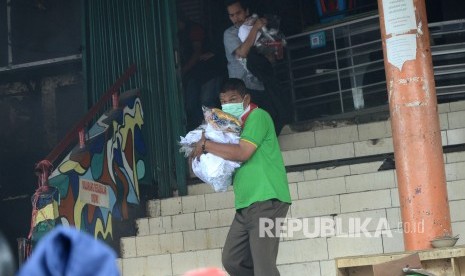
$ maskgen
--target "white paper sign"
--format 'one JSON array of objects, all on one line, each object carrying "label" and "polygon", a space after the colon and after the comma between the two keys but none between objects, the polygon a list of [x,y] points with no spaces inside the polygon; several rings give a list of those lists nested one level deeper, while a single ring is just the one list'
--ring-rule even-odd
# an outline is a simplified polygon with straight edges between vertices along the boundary
[{"label": "white paper sign", "polygon": [[109,187],[103,184],[94,181],[83,179],[79,179],[79,197],[81,202],[107,208],[109,208]]},{"label": "white paper sign", "polygon": [[389,63],[390,63],[396,67],[401,70],[404,63],[408,60],[415,60],[416,56],[416,34],[406,34],[392,37],[386,40],[387,58]]},{"label": "white paper sign", "polygon": [[416,22],[413,3],[413,0],[384,0],[382,1],[384,13],[384,20],[386,31],[386,35],[395,34],[402,34],[416,28]]}]

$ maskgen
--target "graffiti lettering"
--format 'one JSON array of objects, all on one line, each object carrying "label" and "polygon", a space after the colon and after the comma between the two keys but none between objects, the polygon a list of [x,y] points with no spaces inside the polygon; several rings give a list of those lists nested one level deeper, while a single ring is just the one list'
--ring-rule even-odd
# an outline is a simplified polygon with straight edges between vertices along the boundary
[{"label": "graffiti lettering", "polygon": [[105,194],[107,193],[106,186],[101,185],[94,183],[88,181],[82,180],[82,184],[84,189],[89,191],[101,194]]}]

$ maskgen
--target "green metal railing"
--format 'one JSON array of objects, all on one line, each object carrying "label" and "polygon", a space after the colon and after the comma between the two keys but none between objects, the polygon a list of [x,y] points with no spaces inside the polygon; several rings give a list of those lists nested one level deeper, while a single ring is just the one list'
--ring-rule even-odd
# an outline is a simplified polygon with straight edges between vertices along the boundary
[{"label": "green metal railing", "polygon": [[178,190],[180,195],[187,194],[186,178],[187,174],[185,158],[179,153],[177,142],[180,136],[184,134],[184,116],[182,95],[179,84],[175,59],[175,41],[173,37],[176,33],[175,1],[167,0],[131,0],[83,0],[84,17],[84,45],[83,59],[88,101],[89,106],[93,105],[100,96],[124,69],[133,64],[137,65],[138,70],[135,76],[123,86],[123,90],[139,88],[141,92],[141,98],[144,105],[145,130],[144,134],[147,144],[149,159],[153,181],[158,187],[158,198],[170,197],[174,189]]}]

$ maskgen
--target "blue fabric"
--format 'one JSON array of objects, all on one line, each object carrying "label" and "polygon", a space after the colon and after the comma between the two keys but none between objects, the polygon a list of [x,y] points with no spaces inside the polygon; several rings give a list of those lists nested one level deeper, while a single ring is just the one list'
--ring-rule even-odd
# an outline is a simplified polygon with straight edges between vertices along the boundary
[{"label": "blue fabric", "polygon": [[83,276],[88,275],[97,276],[101,275],[106,276],[120,275],[116,263],[116,254],[111,248],[101,241],[86,233],[70,227],[59,226],[55,228],[43,238],[40,241],[27,261],[19,271],[18,276],[28,276],[32,275],[37,276]]}]

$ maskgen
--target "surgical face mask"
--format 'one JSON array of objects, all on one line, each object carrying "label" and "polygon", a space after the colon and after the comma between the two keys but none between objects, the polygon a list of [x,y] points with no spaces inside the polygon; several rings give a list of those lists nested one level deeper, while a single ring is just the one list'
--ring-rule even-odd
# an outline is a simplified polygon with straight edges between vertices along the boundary
[{"label": "surgical face mask", "polygon": [[244,112],[243,102],[239,103],[232,103],[224,104],[222,105],[222,109],[223,111],[232,115],[236,117],[237,118],[239,118]]}]

